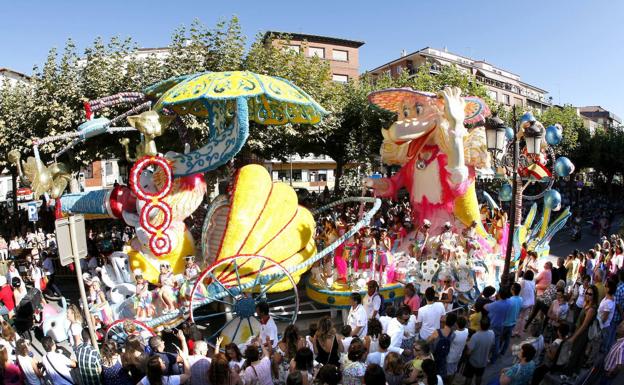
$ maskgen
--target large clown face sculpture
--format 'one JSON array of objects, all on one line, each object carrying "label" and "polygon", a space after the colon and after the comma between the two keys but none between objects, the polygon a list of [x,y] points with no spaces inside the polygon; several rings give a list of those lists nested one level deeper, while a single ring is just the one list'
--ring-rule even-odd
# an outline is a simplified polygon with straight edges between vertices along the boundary
[{"label": "large clown face sculpture", "polygon": [[372,188],[379,197],[395,197],[400,188],[405,187],[409,192],[415,223],[422,223],[426,218],[432,222],[432,233],[438,233],[445,222],[460,223],[466,226],[479,218],[478,208],[474,191],[474,167],[485,167],[489,162],[483,127],[468,131],[463,123],[473,123],[484,118],[489,111],[483,102],[476,98],[463,98],[458,88],[448,88],[438,95],[404,88],[379,91],[369,95],[369,100],[377,106],[397,114],[397,120],[387,129],[381,130],[384,139],[380,153],[385,164],[402,165],[401,170],[391,178],[365,179],[365,185]]}]

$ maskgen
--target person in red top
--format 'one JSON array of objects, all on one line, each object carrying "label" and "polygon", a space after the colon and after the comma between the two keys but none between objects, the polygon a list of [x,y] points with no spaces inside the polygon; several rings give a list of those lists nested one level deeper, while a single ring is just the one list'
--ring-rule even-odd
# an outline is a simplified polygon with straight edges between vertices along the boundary
[{"label": "person in red top", "polygon": [[412,313],[416,315],[420,307],[420,297],[416,293],[413,283],[408,283],[405,287],[404,292],[405,296],[404,299],[403,304],[409,307]]},{"label": "person in red top", "polygon": [[7,284],[7,280],[5,276],[0,276],[0,300],[10,313],[15,309],[15,304],[13,295],[13,291],[11,285]]}]

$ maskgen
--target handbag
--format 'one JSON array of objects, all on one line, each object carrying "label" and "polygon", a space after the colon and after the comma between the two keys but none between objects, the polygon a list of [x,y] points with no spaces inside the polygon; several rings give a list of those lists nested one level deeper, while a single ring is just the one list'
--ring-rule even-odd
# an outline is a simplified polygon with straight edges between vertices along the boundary
[{"label": "handbag", "polygon": [[[74,375],[71,375],[72,378],[69,378],[69,379],[56,369],[56,368],[49,359],[47,355],[46,354],[45,358],[55,372],[65,380],[73,384],[77,384],[74,380]],[[49,376],[49,372],[48,375],[48,380],[50,380]],[[79,374],[78,372],[78,377],[80,377]],[[70,370],[70,374],[72,374],[71,372]]]},{"label": "handbag", "polygon": [[594,319],[591,324],[588,331],[588,336],[589,340],[593,340],[601,336],[599,324],[597,319]]}]

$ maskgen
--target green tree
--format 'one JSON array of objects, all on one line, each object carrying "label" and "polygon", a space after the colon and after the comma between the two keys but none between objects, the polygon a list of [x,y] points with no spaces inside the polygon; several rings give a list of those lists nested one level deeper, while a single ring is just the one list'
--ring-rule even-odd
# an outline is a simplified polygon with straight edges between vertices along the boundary
[{"label": "green tree", "polygon": [[583,123],[583,121],[577,113],[576,108],[570,105],[566,105],[562,107],[551,107],[544,111],[544,113],[536,116],[542,123],[546,127],[558,123],[562,125],[563,129],[563,137],[561,143],[555,148],[558,154],[574,158],[574,155],[579,146],[579,137],[585,129]]}]

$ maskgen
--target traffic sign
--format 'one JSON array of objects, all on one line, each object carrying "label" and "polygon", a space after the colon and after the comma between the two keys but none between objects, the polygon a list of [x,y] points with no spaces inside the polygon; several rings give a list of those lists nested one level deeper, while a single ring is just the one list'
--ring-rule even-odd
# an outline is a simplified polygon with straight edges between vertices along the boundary
[{"label": "traffic sign", "polygon": [[27,207],[28,209],[28,215],[29,221],[33,222],[37,222],[38,220],[38,210],[37,203],[35,202],[30,202]]},{"label": "traffic sign", "polygon": [[77,248],[78,258],[83,258],[87,256],[87,249],[85,225],[84,216],[74,216],[74,231],[71,230],[70,219],[66,218],[58,219],[55,222],[57,245],[60,263],[62,266],[66,266],[74,262],[72,242],[76,242]]}]

